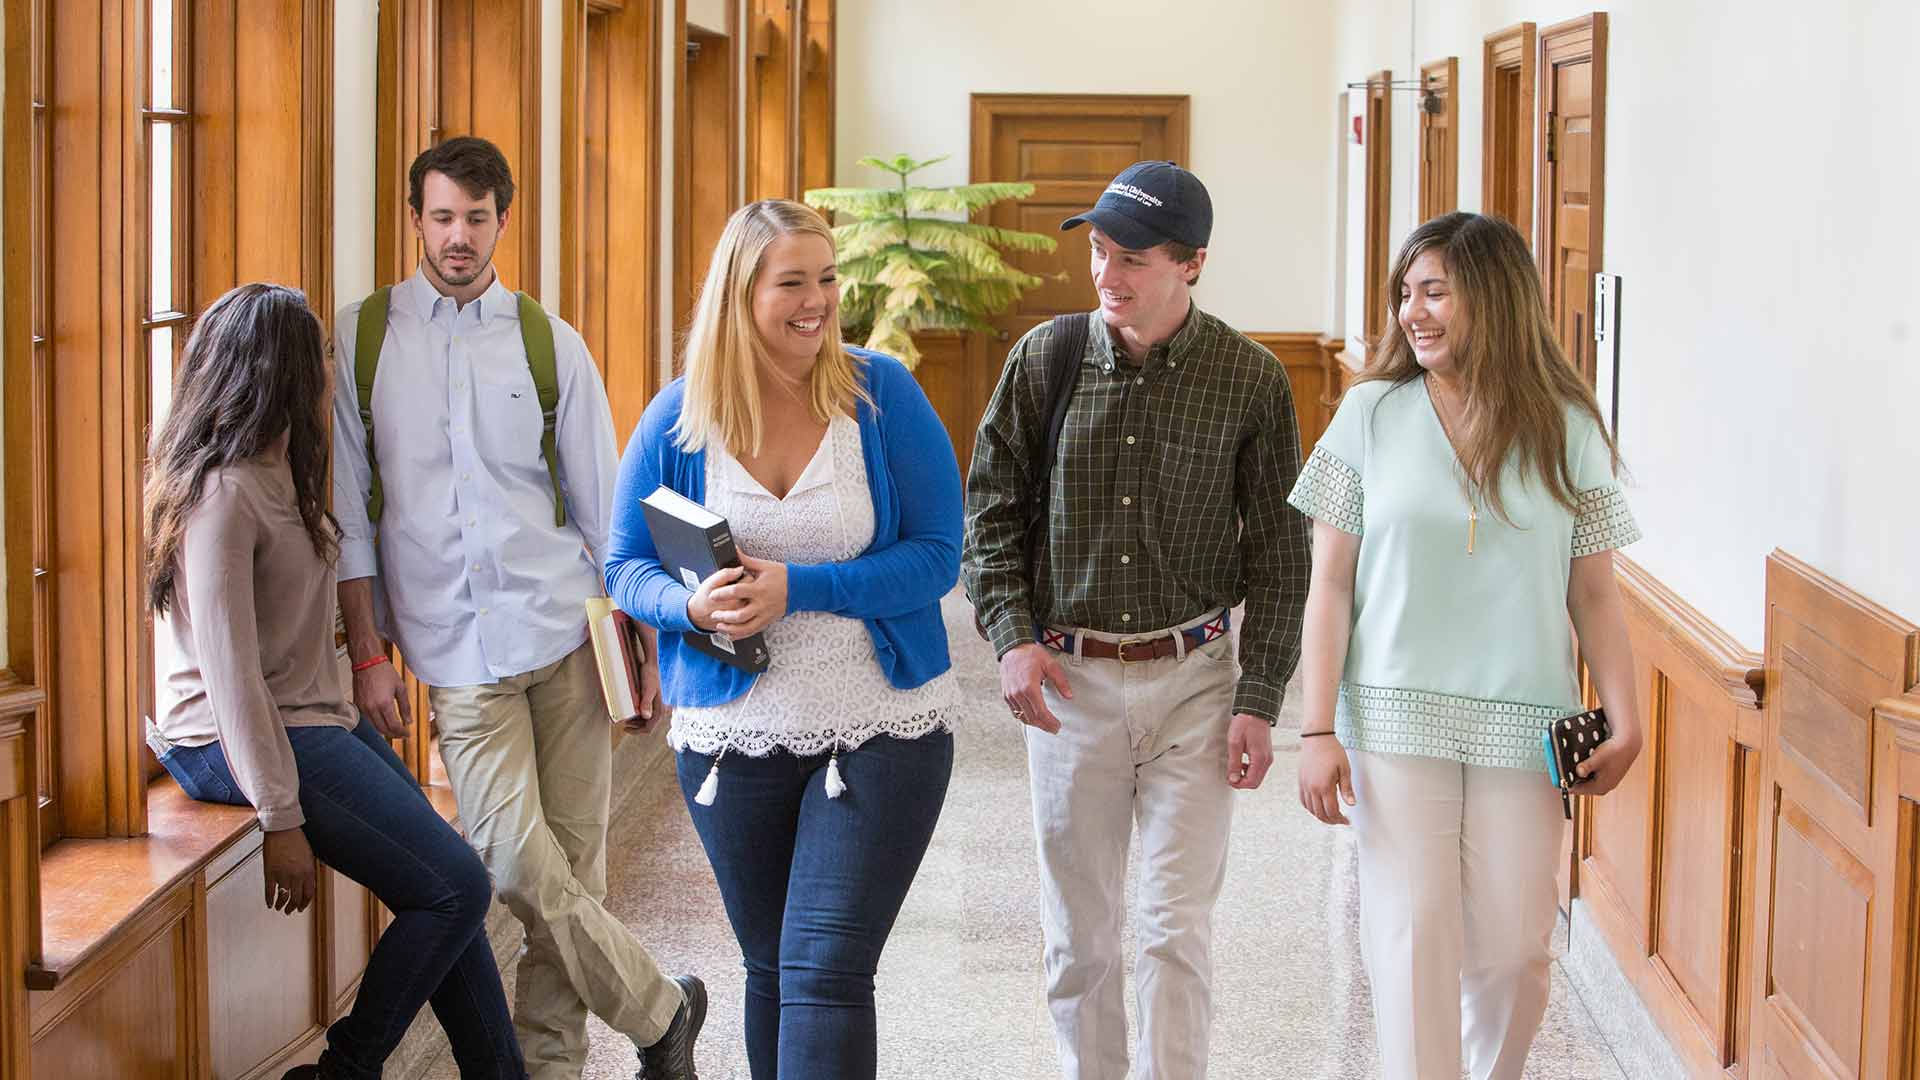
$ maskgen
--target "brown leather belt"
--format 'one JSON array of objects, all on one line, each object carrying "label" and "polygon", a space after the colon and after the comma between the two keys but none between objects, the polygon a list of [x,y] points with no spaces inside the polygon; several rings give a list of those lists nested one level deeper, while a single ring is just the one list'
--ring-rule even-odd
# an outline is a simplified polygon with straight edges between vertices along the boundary
[{"label": "brown leather belt", "polygon": [[[1081,657],[1092,659],[1116,659],[1126,664],[1180,655],[1173,633],[1162,632],[1149,637],[1113,641],[1071,631],[1048,627],[1040,629],[1040,642],[1053,650],[1070,654],[1075,652],[1075,639],[1080,638],[1078,652]],[[1180,632],[1186,639],[1186,651],[1190,653],[1201,646],[1226,634],[1230,627],[1230,614],[1224,610],[1215,619]]]}]

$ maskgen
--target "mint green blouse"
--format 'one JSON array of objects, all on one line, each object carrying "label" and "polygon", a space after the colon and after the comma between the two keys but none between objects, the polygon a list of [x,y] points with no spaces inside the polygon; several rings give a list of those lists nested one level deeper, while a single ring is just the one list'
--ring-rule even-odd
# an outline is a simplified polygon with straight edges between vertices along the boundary
[{"label": "mint green blouse", "polygon": [[1351,631],[1336,713],[1337,738],[1349,749],[1437,757],[1473,765],[1544,770],[1541,733],[1553,720],[1582,710],[1567,602],[1572,559],[1624,546],[1640,538],[1598,426],[1586,414],[1568,409],[1566,451],[1577,493],[1577,514],[1553,500],[1534,472],[1509,462],[1502,474],[1502,496],[1509,523],[1480,502],[1468,552],[1469,510],[1454,454],[1422,379],[1405,383],[1365,382],[1351,388],[1301,473],[1288,500],[1308,516],[1362,538],[1355,577]]}]

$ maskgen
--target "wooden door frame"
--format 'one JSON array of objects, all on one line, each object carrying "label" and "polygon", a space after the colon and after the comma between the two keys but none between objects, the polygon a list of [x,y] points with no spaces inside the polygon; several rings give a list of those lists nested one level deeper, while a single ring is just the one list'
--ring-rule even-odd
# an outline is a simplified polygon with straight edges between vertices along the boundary
[{"label": "wooden door frame", "polygon": [[[1420,142],[1422,158],[1420,179],[1422,204],[1420,214],[1422,221],[1459,209],[1459,155],[1458,142],[1460,134],[1459,81],[1459,57],[1451,56],[1423,64],[1420,73],[1423,94],[1420,115]],[[1425,205],[1426,171],[1429,165],[1425,157],[1428,132],[1433,124],[1432,117],[1424,108],[1424,93],[1430,91],[1437,82],[1442,88],[1443,110],[1448,132],[1446,160],[1439,164],[1443,190],[1439,207],[1430,208]]]},{"label": "wooden door frame", "polygon": [[[691,171],[681,168],[691,160],[688,60],[694,37],[687,20],[687,0],[675,0],[675,94],[674,201],[675,221],[671,307],[674,313],[673,334],[680,334],[697,298],[700,283],[691,272],[697,255],[692,246],[693,190]],[[738,53],[741,49],[739,6],[729,3],[725,28],[717,35],[727,44],[725,148],[726,202],[730,212],[741,204],[739,146],[742,98],[738,69]],[[673,350],[677,362],[679,348]]]},{"label": "wooden door frame", "polygon": [[1601,11],[1556,23],[1539,32],[1536,56],[1538,87],[1535,112],[1534,162],[1540,196],[1536,201],[1535,258],[1545,284],[1550,284],[1550,259],[1557,228],[1552,202],[1555,162],[1550,155],[1555,114],[1550,111],[1555,70],[1561,65],[1584,62],[1592,63],[1591,205],[1589,212],[1589,271],[1596,274],[1603,269],[1603,242],[1605,167],[1605,118],[1608,15]]},{"label": "wooden door frame", "polygon": [[1164,120],[1169,144],[1181,148],[1181,155],[1172,160],[1184,166],[1191,166],[1191,99],[1183,95],[980,93],[973,93],[971,99],[969,182],[983,182],[992,178],[985,176],[991,159],[991,133],[994,122],[1001,117],[1074,115],[1140,117]]},{"label": "wooden door frame", "polygon": [[1386,280],[1390,260],[1392,181],[1391,137],[1392,133],[1392,70],[1383,69],[1367,77],[1363,137],[1365,150],[1363,256],[1363,348],[1368,357],[1385,332],[1387,319]]},{"label": "wooden door frame", "polygon": [[[1483,213],[1495,206],[1502,167],[1513,170],[1516,213],[1511,222],[1531,247],[1534,237],[1534,224],[1537,211],[1534,202],[1535,135],[1538,105],[1537,84],[1538,40],[1536,23],[1524,21],[1489,35],[1483,40],[1482,205]],[[1525,107],[1517,111],[1525,130],[1515,130],[1510,160],[1502,161],[1492,133],[1496,130],[1500,103],[1493,91],[1497,72],[1512,70],[1517,73],[1517,95]]]}]

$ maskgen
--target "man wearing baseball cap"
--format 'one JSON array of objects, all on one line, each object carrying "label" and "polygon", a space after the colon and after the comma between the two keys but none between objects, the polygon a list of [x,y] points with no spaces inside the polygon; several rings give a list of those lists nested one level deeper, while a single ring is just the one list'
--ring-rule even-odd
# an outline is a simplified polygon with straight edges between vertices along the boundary
[{"label": "man wearing baseball cap", "polygon": [[[998,657],[1004,701],[1025,730],[1044,902],[1045,967],[1062,1071],[1069,1080],[1122,1080],[1129,1075],[1121,947],[1129,843],[1136,823],[1141,847],[1135,976],[1139,1006],[1138,1080],[1197,1080],[1205,1075],[1212,1015],[1211,913],[1224,877],[1233,790],[1258,788],[1272,762],[1271,730],[1298,659],[1309,572],[1308,525],[1284,500],[1300,469],[1300,443],[1288,379],[1273,355],[1194,305],[1191,295],[1206,260],[1213,213],[1206,187],[1183,167],[1159,161],[1135,163],[1115,178],[1091,209],[1062,223],[1063,231],[1086,225],[1098,311],[1043,322],[1014,346],[981,425],[969,476],[964,574],[968,592]],[[1237,657],[1230,611],[1244,601]]]}]

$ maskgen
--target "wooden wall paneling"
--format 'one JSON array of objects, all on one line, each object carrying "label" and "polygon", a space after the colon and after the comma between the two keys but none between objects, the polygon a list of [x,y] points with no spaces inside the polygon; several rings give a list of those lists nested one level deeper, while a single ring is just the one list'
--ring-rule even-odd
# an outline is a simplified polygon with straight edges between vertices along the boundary
[{"label": "wooden wall paneling", "polygon": [[328,897],[325,932],[329,950],[326,985],[329,1019],[342,1015],[350,1006],[371,951],[369,942],[377,939],[369,933],[371,916],[369,891],[330,866],[321,871],[327,882]]},{"label": "wooden wall paneling", "polygon": [[746,105],[748,200],[796,197],[799,187],[794,140],[794,116],[795,110],[792,17],[787,0],[750,0],[752,35]]},{"label": "wooden wall paneling", "polygon": [[628,433],[663,380],[658,356],[659,178],[661,145],[660,9],[646,0],[630,0],[618,6],[597,1],[584,5],[576,52],[562,78],[570,99],[563,103],[563,165],[572,161],[579,174],[568,188],[579,196],[563,201],[563,295],[569,281],[577,292],[569,307],[605,382],[616,432]]},{"label": "wooden wall paneling", "polygon": [[144,205],[144,133],[137,111],[140,33],[126,21],[130,9],[109,0],[63,4],[50,25],[51,162],[61,198],[51,201],[48,242],[55,253],[48,282],[50,457],[60,465],[60,482],[49,491],[49,735],[57,745],[61,832],[76,836],[125,836],[144,830],[143,783],[135,721],[144,656],[137,530],[146,364],[138,324],[146,266],[126,244],[137,232]]},{"label": "wooden wall paneling", "polygon": [[1892,765],[1898,797],[1899,825],[1895,848],[1894,948],[1892,954],[1895,1002],[1889,1075],[1908,1080],[1920,1075],[1920,692],[1910,691],[1900,696],[1881,700],[1876,706],[1876,722],[1891,731],[1897,759]]},{"label": "wooden wall paneling", "polygon": [[493,257],[501,279],[507,286],[539,297],[540,138],[539,133],[541,4],[536,0],[438,0],[439,77],[438,82],[440,131],[435,142],[459,135],[476,135],[496,143],[508,160],[516,188],[505,234]]},{"label": "wooden wall paneling", "polygon": [[314,945],[322,914],[313,907],[291,917],[264,906],[264,865],[260,834],[256,833],[205,872],[208,923],[220,929],[208,940],[207,964],[214,1074],[223,1077],[241,1077],[263,1062],[275,1060],[311,1035],[319,1024],[326,1002],[316,991],[321,982]]},{"label": "wooden wall paneling", "polygon": [[676,342],[684,335],[711,256],[729,215],[740,203],[736,186],[739,97],[730,34],[688,26],[685,0],[676,0],[676,70],[675,173],[674,330]]},{"label": "wooden wall paneling", "polygon": [[1271,353],[1283,367],[1289,380],[1294,405],[1303,461],[1325,430],[1326,416],[1324,404],[1328,374],[1324,366],[1324,354],[1320,344],[1321,335],[1309,332],[1286,333],[1248,333],[1249,337]]},{"label": "wooden wall paneling", "polygon": [[33,1035],[31,1077],[35,1080],[95,1080],[102,1077],[193,1078],[200,1021],[192,983],[196,949],[192,884],[174,888],[148,910],[101,957],[54,990],[30,993]]},{"label": "wooden wall paneling", "polygon": [[1485,37],[1483,45],[1482,212],[1507,219],[1532,244],[1534,218],[1533,186],[1537,43],[1536,23],[1522,22]]},{"label": "wooden wall paneling", "polygon": [[796,59],[798,71],[799,101],[797,128],[798,177],[800,191],[834,185],[835,159],[836,68],[837,64],[835,0],[799,0],[804,14],[805,36]]},{"label": "wooden wall paneling", "polygon": [[1761,661],[1631,560],[1616,553],[1616,569],[1646,699],[1645,748],[1627,783],[1603,799],[1581,800],[1579,820],[1579,893],[1624,973],[1693,1075],[1710,1075],[1745,1060],[1746,958],[1750,953],[1754,849],[1751,835],[1758,812]]},{"label": "wooden wall paneling", "polygon": [[1390,240],[1392,164],[1391,150],[1392,130],[1391,70],[1382,70],[1369,77],[1363,135],[1365,150],[1363,257],[1364,261],[1364,328],[1367,336],[1366,349],[1379,342],[1385,329],[1389,299],[1386,295],[1386,283],[1391,261]]},{"label": "wooden wall paneling", "polygon": [[1900,866],[1916,853],[1900,849],[1903,815],[1894,726],[1876,721],[1877,704],[1910,691],[1920,679],[1920,630],[1781,551],[1768,558],[1766,690],[1753,992],[1752,1053],[1760,1076],[1884,1076],[1902,1052],[1907,1033],[1897,1025],[1912,1012],[1895,958],[1897,913],[1910,902],[1899,894]]},{"label": "wooden wall paneling", "polygon": [[408,168],[418,153],[439,140],[438,16],[435,0],[386,0],[378,5],[376,164],[375,260],[374,281],[377,286],[397,282],[412,272],[419,258],[418,244],[411,225],[408,201]]},{"label": "wooden wall paneling", "polygon": [[20,975],[37,962],[39,953],[38,841],[33,820],[38,793],[31,720],[44,694],[7,676],[0,676],[0,970],[6,974],[0,978],[0,1080],[27,1080],[30,1066],[31,1024],[27,985]]}]

